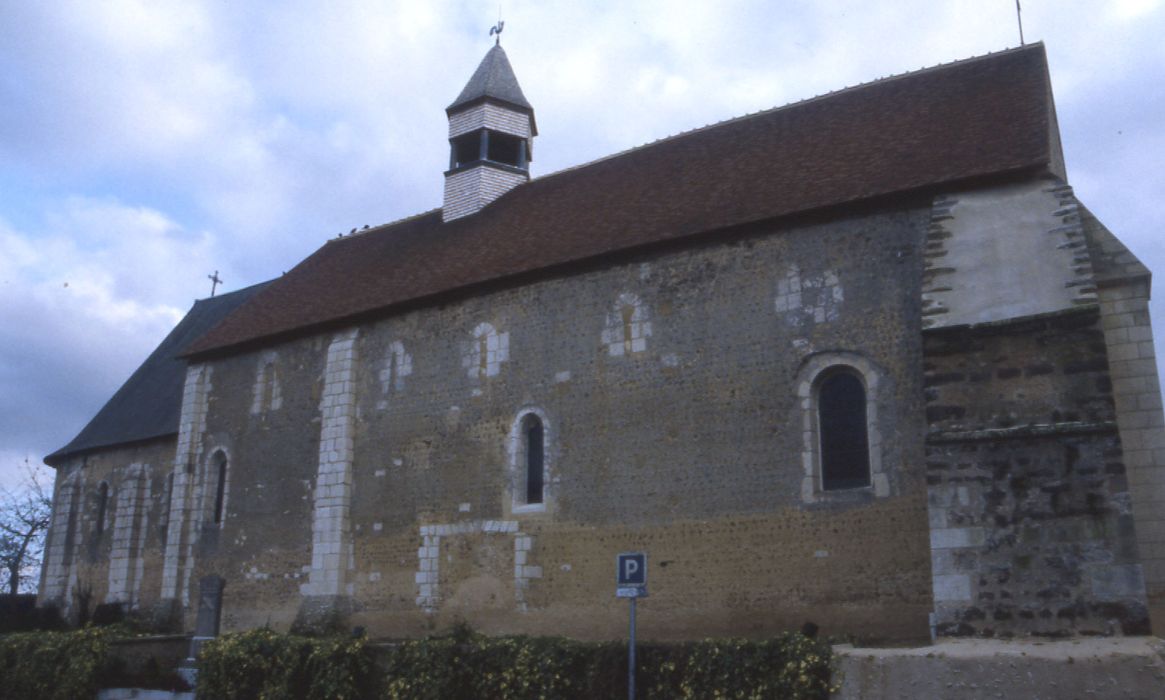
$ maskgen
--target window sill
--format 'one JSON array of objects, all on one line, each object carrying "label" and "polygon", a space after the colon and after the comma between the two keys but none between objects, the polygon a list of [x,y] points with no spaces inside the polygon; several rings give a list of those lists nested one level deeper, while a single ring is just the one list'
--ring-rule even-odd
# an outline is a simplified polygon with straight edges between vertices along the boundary
[{"label": "window sill", "polygon": [[524,504],[511,506],[511,515],[536,514],[546,512],[546,503],[537,503],[533,504]]}]

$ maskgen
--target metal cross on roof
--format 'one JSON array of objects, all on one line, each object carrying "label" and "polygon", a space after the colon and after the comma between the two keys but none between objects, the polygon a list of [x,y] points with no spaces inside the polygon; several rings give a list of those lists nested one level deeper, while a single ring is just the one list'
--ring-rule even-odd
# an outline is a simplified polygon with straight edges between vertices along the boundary
[{"label": "metal cross on roof", "polygon": [[212,282],[212,288],[210,296],[213,297],[215,296],[215,292],[218,285],[225,281],[218,277],[218,271],[216,270],[213,274],[207,276]]},{"label": "metal cross on roof", "polygon": [[500,36],[503,30],[504,26],[504,21],[499,20],[497,24],[491,28],[489,33],[491,37],[492,36],[496,35],[495,45],[500,45]]}]

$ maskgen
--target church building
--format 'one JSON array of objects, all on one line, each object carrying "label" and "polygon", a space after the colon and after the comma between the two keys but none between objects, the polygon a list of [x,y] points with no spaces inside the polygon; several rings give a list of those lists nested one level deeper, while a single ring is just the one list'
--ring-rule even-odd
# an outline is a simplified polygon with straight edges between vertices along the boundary
[{"label": "church building", "polygon": [[639,603],[640,634],[657,639],[771,635],[813,621],[827,634],[871,640],[918,640],[930,635],[1045,636],[1165,633],[1165,431],[1148,311],[1150,273],[1083,204],[1067,181],[1044,46],[1035,44],[877,81],[684,133],[552,175],[530,178],[536,117],[501,46],[493,46],[447,111],[450,156],[441,208],[329,241],[288,273],[265,284],[196,303],[188,316],[72,443],[46,458],[57,474],[40,599],[76,616],[82,606],[110,603],[174,629],[193,629],[201,579],[222,578],[222,628],[367,629],[372,637],[415,638],[463,620],[481,631],[615,639],[625,632],[627,605],[614,597],[616,554],[647,552],[649,597]]}]

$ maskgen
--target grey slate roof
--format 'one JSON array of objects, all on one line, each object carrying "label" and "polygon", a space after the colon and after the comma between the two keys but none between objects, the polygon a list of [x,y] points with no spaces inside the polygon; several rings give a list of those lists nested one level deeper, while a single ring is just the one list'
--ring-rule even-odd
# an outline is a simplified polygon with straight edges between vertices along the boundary
[{"label": "grey slate roof", "polygon": [[495,45],[485,56],[459,96],[445,111],[450,112],[477,101],[490,98],[532,111],[533,107],[525,98],[506,55],[500,45]]},{"label": "grey slate roof", "polygon": [[68,457],[78,453],[159,438],[177,433],[187,364],[178,354],[269,283],[265,282],[230,293],[197,301],[188,313],[75,438],[65,446],[44,458],[47,465],[56,466]]}]

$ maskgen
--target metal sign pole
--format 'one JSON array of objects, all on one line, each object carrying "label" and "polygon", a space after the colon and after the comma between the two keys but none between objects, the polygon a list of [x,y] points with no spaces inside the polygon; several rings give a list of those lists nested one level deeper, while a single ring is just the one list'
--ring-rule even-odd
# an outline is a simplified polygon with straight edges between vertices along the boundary
[{"label": "metal sign pole", "polygon": [[647,555],[643,552],[619,553],[616,558],[617,582],[616,597],[629,598],[629,611],[628,686],[628,699],[635,700],[636,653],[636,614],[637,598],[647,596],[646,582],[647,570]]},{"label": "metal sign pole", "polygon": [[636,653],[636,609],[637,597],[631,597],[629,602],[630,604],[630,631],[629,654],[628,687],[628,696],[629,700],[635,700]]}]

